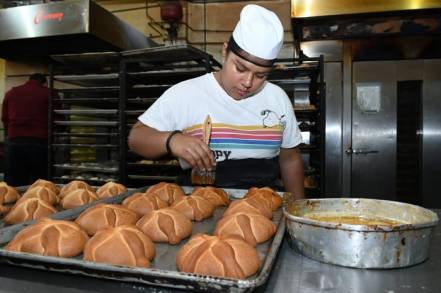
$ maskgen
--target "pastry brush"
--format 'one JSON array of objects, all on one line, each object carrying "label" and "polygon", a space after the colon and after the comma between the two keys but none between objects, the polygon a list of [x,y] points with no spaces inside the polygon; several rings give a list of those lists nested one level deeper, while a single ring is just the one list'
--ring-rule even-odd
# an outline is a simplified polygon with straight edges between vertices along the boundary
[{"label": "pastry brush", "polygon": [[[191,181],[193,185],[213,185],[215,181],[215,170],[209,171],[205,171],[201,170],[198,168],[194,167],[192,170],[191,175]],[[203,140],[208,146],[209,144],[210,138],[211,136],[212,124],[210,115],[207,115],[203,125]]]}]

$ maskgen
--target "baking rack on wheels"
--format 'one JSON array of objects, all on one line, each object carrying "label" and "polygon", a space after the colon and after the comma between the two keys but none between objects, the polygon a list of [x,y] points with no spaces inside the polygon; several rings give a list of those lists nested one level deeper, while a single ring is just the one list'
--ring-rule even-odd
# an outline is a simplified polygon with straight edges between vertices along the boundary
[{"label": "baking rack on wheels", "polygon": [[174,45],[127,51],[77,54],[53,55],[50,78],[51,91],[49,141],[50,148],[48,166],[50,177],[54,182],[63,183],[72,180],[83,180],[92,185],[99,185],[107,181],[117,181],[129,187],[138,187],[163,181],[174,182],[180,169],[177,161],[171,158],[163,158],[159,160],[146,160],[130,151],[127,145],[128,133],[141,114],[166,90],[178,82],[204,74],[220,68],[220,64],[210,55],[196,48],[186,45]]},{"label": "baking rack on wheels", "polygon": [[[136,121],[137,117],[150,107],[153,102],[166,90],[176,83],[219,69],[221,65],[210,55],[196,48],[186,45],[176,45],[172,46],[160,47],[121,52],[123,60],[121,66],[121,99],[125,101],[123,122],[128,132]],[[164,157],[159,160],[147,160],[128,150],[123,158],[127,165],[121,167],[126,175],[126,181],[129,186],[137,187],[157,183],[161,181],[174,182],[180,169],[177,159]]]},{"label": "baking rack on wheels", "polygon": [[119,159],[120,154],[125,148],[125,138],[121,134],[120,112],[121,102],[119,98],[120,94],[120,83],[119,72],[120,54],[115,52],[56,55],[50,56],[53,60],[50,77],[51,98],[50,103],[49,149],[48,168],[50,177],[54,182],[65,183],[72,180],[83,180],[92,185],[100,185],[108,181],[121,181]]},{"label": "baking rack on wheels", "polygon": [[[260,260],[260,266],[257,273],[245,279],[237,279],[194,274],[181,272],[176,268],[176,254],[183,245],[187,243],[188,239],[183,240],[180,244],[175,245],[160,243],[155,243],[156,255],[149,268],[134,267],[84,261],[81,255],[73,258],[51,257],[34,254],[8,251],[3,248],[20,231],[33,222],[29,222],[8,226],[0,230],[0,262],[18,266],[39,269],[48,272],[59,272],[66,274],[79,275],[122,282],[135,283],[148,286],[158,286],[172,289],[208,292],[249,292],[264,284],[268,279],[277,257],[284,236],[286,225],[281,206],[273,214],[272,220],[276,227],[275,235],[267,241],[257,245],[256,249]],[[100,203],[118,204],[135,193],[145,191],[147,187],[130,190],[117,196],[96,201],[90,204],[71,209],[61,211],[52,215],[50,218],[68,220],[73,220],[88,208]],[[213,216],[200,222],[193,222],[192,235],[199,233],[213,234],[215,225],[225,212],[225,206],[215,209]],[[232,189],[224,189],[231,200],[242,198],[248,190]],[[192,193],[193,187],[182,186],[186,194]],[[280,197],[285,195],[279,193]]]},{"label": "baking rack on wheels", "polygon": [[304,183],[306,195],[316,197],[325,195],[324,185],[325,171],[324,165],[325,147],[325,97],[324,66],[324,58],[321,56],[312,58],[308,57],[303,57],[291,59],[278,59],[275,64],[275,68],[268,77],[268,80],[280,86],[287,94],[292,101],[298,124],[302,133],[303,142],[300,146],[305,170],[305,179]]}]

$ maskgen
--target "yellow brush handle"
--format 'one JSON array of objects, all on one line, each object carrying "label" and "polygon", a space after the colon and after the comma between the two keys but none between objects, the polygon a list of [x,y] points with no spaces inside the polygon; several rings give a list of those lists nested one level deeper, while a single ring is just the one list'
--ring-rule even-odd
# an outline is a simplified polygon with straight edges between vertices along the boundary
[{"label": "yellow brush handle", "polygon": [[203,141],[208,145],[210,140],[212,127],[212,124],[210,115],[207,115],[207,116],[204,122],[203,129]]}]

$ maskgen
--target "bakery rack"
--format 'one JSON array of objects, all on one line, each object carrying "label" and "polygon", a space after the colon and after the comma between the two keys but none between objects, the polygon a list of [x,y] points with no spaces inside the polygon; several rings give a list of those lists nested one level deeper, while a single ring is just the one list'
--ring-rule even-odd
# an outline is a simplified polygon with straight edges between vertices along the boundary
[{"label": "bakery rack", "polygon": [[51,100],[50,98],[49,155],[48,166],[50,178],[56,182],[62,183],[72,180],[83,180],[93,185],[101,184],[107,181],[118,181],[129,187],[138,187],[156,183],[160,181],[175,181],[180,168],[176,160],[169,158],[153,161],[144,159],[130,151],[127,146],[127,138],[129,131],[140,115],[167,89],[179,82],[220,68],[220,64],[209,54],[188,45],[173,45],[129,51],[57,55],[51,56],[53,60],[50,76]]},{"label": "bakery rack", "polygon": [[[144,112],[163,92],[175,84],[182,81],[199,76],[220,68],[220,64],[210,55],[196,48],[186,45],[175,45],[173,46],[151,48],[122,52],[123,60],[121,66],[121,81],[123,85],[121,92],[121,99],[125,101],[124,111],[125,115],[124,121],[127,131],[131,128],[137,120],[138,116]],[[124,159],[127,163],[123,166],[122,173],[126,175],[128,186],[143,186],[157,183],[161,181],[171,182],[176,181],[180,166],[175,158],[161,158],[161,160],[146,160],[127,149]]]},{"label": "bakery rack", "polygon": [[323,164],[325,153],[325,93],[324,70],[324,57],[311,58],[303,56],[299,58],[289,59],[278,59],[275,64],[275,68],[268,77],[268,80],[278,85],[283,89],[291,99],[298,124],[302,134],[303,142],[300,147],[305,169],[305,178],[304,183],[306,196],[315,197],[325,195],[324,184],[325,169]]}]

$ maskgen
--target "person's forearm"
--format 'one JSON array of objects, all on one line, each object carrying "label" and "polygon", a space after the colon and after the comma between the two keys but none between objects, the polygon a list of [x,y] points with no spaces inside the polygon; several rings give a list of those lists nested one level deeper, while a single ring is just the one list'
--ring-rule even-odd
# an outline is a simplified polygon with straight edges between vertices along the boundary
[{"label": "person's forearm", "polygon": [[301,158],[300,154],[297,150],[296,153],[288,155],[284,158],[282,157],[280,161],[280,167],[282,180],[286,191],[291,193],[295,199],[304,198],[304,173],[303,162]]},{"label": "person's forearm", "polygon": [[133,127],[130,132],[128,139],[128,144],[130,149],[136,153],[146,158],[155,159],[165,155],[167,152],[165,144],[167,139],[170,132],[164,132],[158,131],[152,128],[145,127],[144,125],[139,122],[137,122]]}]

